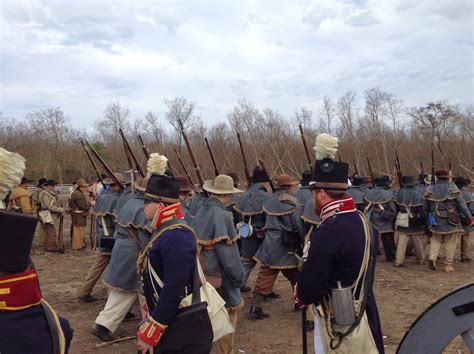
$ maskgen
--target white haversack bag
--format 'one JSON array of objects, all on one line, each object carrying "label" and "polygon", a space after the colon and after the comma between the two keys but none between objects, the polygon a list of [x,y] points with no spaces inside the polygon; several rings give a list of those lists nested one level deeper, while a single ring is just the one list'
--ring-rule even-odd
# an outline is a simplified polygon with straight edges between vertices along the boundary
[{"label": "white haversack bag", "polygon": [[[200,289],[202,302],[206,301],[208,305],[207,307],[213,330],[213,343],[225,336],[234,332],[235,329],[230,321],[228,312],[225,306],[225,302],[214,287],[209,283],[206,280],[200,264],[199,259],[197,259],[197,263],[200,281],[201,281],[201,285]],[[153,277],[161,288],[163,287],[163,283],[156,273],[148,260],[148,267]],[[180,307],[190,306],[192,303],[192,294],[188,294],[180,303]]]}]

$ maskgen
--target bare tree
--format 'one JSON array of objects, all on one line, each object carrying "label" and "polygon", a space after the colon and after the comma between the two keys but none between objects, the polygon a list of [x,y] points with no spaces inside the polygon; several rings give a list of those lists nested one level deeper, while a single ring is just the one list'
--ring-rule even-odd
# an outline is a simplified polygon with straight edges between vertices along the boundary
[{"label": "bare tree", "polygon": [[325,96],[323,100],[323,105],[320,112],[319,129],[321,132],[325,132],[329,134],[332,134],[332,125],[334,120],[335,114],[335,108],[332,99],[326,96]]}]

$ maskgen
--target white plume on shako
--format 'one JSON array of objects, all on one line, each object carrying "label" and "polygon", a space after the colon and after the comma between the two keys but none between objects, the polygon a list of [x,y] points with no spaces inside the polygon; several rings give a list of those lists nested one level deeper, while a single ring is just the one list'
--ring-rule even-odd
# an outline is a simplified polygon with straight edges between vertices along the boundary
[{"label": "white plume on shako", "polygon": [[168,158],[167,160],[167,157],[158,153],[151,153],[147,163],[147,176],[149,177],[153,174],[164,174],[166,170]]},{"label": "white plume on shako", "polygon": [[24,157],[17,153],[11,152],[5,149],[0,147],[0,200],[4,199],[7,193],[20,183],[25,171],[26,167],[26,161]]},{"label": "white plume on shako", "polygon": [[325,133],[322,133],[317,136],[315,140],[315,144],[313,148],[315,152],[316,160],[321,160],[325,158],[335,159],[338,148],[338,138]]}]

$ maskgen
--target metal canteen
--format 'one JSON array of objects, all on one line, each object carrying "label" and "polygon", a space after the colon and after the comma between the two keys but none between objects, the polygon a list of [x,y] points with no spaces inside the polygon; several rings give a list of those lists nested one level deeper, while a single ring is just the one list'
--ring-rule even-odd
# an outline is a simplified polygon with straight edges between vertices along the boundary
[{"label": "metal canteen", "polygon": [[253,228],[251,224],[243,223],[245,222],[241,222],[237,224],[238,231],[241,238],[247,238],[251,236],[253,232]]}]

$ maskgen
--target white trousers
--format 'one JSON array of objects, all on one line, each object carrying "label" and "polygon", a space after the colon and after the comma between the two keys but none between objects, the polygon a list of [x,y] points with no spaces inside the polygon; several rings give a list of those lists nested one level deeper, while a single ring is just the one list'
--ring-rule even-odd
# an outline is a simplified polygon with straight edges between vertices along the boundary
[{"label": "white trousers", "polygon": [[316,309],[317,308],[313,307],[314,317],[314,350],[315,354],[325,354],[324,348],[321,336],[319,316],[318,317]]},{"label": "white trousers", "polygon": [[138,298],[138,291],[130,291],[126,292],[115,289],[111,289],[108,296],[106,304],[104,308],[100,313],[94,322],[105,327],[110,331],[114,333],[117,329]]}]

